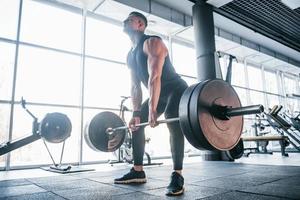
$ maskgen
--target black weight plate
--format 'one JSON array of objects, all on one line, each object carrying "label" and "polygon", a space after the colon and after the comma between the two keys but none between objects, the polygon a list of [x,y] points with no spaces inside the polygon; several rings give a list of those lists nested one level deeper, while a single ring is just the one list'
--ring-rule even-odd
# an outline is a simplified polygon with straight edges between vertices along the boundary
[{"label": "black weight plate", "polygon": [[211,105],[207,104],[203,104],[207,102],[198,102],[199,95],[201,94],[202,90],[205,86],[205,85],[211,81],[212,80],[206,80],[201,82],[200,82],[194,90],[192,94],[191,93],[191,98],[189,107],[190,121],[194,136],[198,141],[200,144],[198,148],[198,149],[203,150],[215,150],[215,149],[207,140],[203,132],[202,131],[201,126],[199,123],[198,114],[199,106],[208,108],[207,107]]},{"label": "black weight plate", "polygon": [[43,138],[47,141],[53,143],[59,143],[64,141],[69,137],[70,137],[72,129],[72,125],[70,119],[64,114],[56,112],[52,113],[50,113],[46,114],[46,115],[40,123],[39,127],[39,131],[40,133],[42,138]]},{"label": "black weight plate", "polygon": [[191,95],[198,83],[190,86],[185,90],[180,100],[179,109],[179,119],[181,129],[186,138],[192,146],[199,149],[201,145],[193,132],[190,122],[189,106],[190,102]]},{"label": "black weight plate", "polygon": [[229,159],[233,160],[238,159],[242,157],[244,153],[244,148],[243,141],[244,140],[240,139],[236,146],[232,149],[227,151],[225,151],[225,153],[228,157]]},{"label": "black weight plate", "polygon": [[105,131],[109,128],[114,128],[118,127],[125,126],[125,125],[121,118],[117,115],[111,112],[105,111],[107,112],[102,112],[96,115],[90,122],[86,127],[85,134],[85,139],[89,147],[91,147],[93,150],[107,152],[112,152],[118,149],[123,143],[125,138],[126,130],[118,130],[111,134],[109,134]]}]

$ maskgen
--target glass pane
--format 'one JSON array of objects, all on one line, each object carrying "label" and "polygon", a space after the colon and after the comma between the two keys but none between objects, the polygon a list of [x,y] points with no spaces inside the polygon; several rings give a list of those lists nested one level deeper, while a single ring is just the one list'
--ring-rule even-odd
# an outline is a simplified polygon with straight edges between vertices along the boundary
[{"label": "glass pane", "polygon": [[[71,121],[72,125],[72,129],[71,136],[66,140],[64,152],[63,163],[78,162],[79,154],[80,125],[80,113],[79,109],[66,108],[56,107],[34,106],[27,105],[27,108],[41,121],[46,114],[54,112],[60,112],[66,114]],[[11,166],[26,165],[52,164],[51,159],[42,140],[40,139],[36,141],[11,152]],[[33,119],[22,109],[20,105],[16,105],[14,114],[13,137],[15,140],[22,137],[31,135],[32,127],[32,123]],[[62,143],[55,144],[53,143],[47,143],[50,151],[53,155],[55,161],[59,162],[62,145]]]},{"label": "glass pane", "polygon": [[130,41],[127,35],[122,31],[122,27],[114,25],[92,18],[88,17],[86,23],[86,54],[96,56],[103,58],[115,60],[122,62],[126,62],[127,54],[130,48]]},{"label": "glass pane", "polygon": [[232,64],[232,77],[231,79],[232,85],[243,86],[245,87],[245,68],[243,63],[238,63],[235,61],[233,61]]},{"label": "glass pane", "polygon": [[0,42],[0,99],[3,100],[9,100],[11,99],[13,76],[14,63],[15,49],[15,45],[7,43]]},{"label": "glass pane", "polygon": [[250,91],[250,105],[255,104],[263,104],[264,100],[264,94],[262,92]]},{"label": "glass pane", "polygon": [[265,77],[266,91],[269,92],[273,93],[278,94],[278,86],[276,77],[276,73],[272,72],[265,71],[264,74],[265,72]]},{"label": "glass pane", "polygon": [[29,101],[48,103],[66,104],[79,105],[80,85],[80,57],[57,52],[24,46],[21,45],[20,48],[17,80],[16,93],[16,99],[19,100],[22,96]]},{"label": "glass pane", "polygon": [[248,66],[248,73],[249,87],[252,89],[261,90],[262,92],[263,88],[262,83],[262,78],[261,69],[254,67],[248,65],[247,68]]},{"label": "glass pane", "polygon": [[76,52],[80,52],[81,46],[81,38],[82,16],[63,9],[62,9],[38,2],[27,0],[29,1],[24,1],[23,8],[21,30],[21,41],[23,41],[41,45],[55,48],[67,50]]},{"label": "glass pane", "polygon": [[130,75],[129,70],[126,66],[109,62],[93,59],[86,58],[85,70],[85,106],[109,107],[118,108],[120,101],[120,96],[130,96]]},{"label": "glass pane", "polygon": [[[10,110],[10,105],[6,104],[0,104],[0,138],[1,144],[8,141],[9,128]],[[5,156],[0,156],[0,167],[3,167],[5,164]]]},{"label": "glass pane", "polygon": [[177,73],[190,76],[197,76],[197,72],[196,57],[195,49],[185,46],[181,45],[177,43],[173,42],[172,44],[173,60],[173,64],[177,72]]},{"label": "glass pane", "polygon": [[292,98],[288,98],[286,99],[287,105],[286,111],[287,110],[292,116],[294,112],[299,111],[298,108],[298,103],[297,99]]},{"label": "glass pane", "polygon": [[238,95],[241,102],[242,106],[246,106],[247,104],[247,100],[246,89],[243,89],[235,87],[234,88]]},{"label": "glass pane", "polygon": [[[150,138],[150,142],[148,143],[146,143],[145,150],[146,152],[150,154],[151,157],[170,156],[171,156],[170,145],[169,139],[170,135],[166,124],[162,124],[154,128],[146,127],[145,131],[146,137],[146,138]],[[165,118],[162,116],[158,119],[161,120]]]},{"label": "glass pane", "polygon": [[1,23],[0,30],[0,37],[16,40],[17,28],[18,17],[19,9],[19,0],[1,0],[0,3],[0,25]]},{"label": "glass pane", "polygon": [[285,76],[284,79],[284,86],[286,94],[294,94],[292,93],[296,94],[297,93],[296,90],[297,92],[296,86],[296,82],[294,78]]},{"label": "glass pane", "polygon": [[273,108],[273,106],[278,105],[279,105],[279,97],[275,95],[267,95],[268,100],[269,108]]}]

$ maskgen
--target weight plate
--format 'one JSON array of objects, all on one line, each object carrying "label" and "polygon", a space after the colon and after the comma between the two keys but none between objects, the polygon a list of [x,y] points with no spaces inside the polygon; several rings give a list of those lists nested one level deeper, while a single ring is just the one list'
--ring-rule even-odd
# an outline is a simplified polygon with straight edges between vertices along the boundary
[{"label": "weight plate", "polygon": [[227,151],[225,151],[225,153],[228,157],[229,159],[233,160],[238,159],[242,157],[244,153],[244,148],[243,141],[244,140],[240,139],[236,146],[232,149]]},{"label": "weight plate", "polygon": [[198,83],[188,87],[184,92],[180,100],[179,109],[179,119],[181,129],[186,138],[189,142],[190,144],[196,148],[201,148],[201,144],[199,141],[199,140],[193,132],[190,122],[189,106],[190,102],[191,95],[198,84]]},{"label": "weight plate", "polygon": [[111,152],[112,152],[118,149],[123,143],[125,138],[126,130],[118,130],[111,134],[109,134],[105,131],[109,128],[114,128],[118,127],[125,126],[125,124],[119,116],[111,112],[105,111],[107,112],[102,112],[96,115],[88,124],[85,129],[85,139],[89,147],[96,151]]},{"label": "weight plate", "polygon": [[241,107],[241,103],[237,94],[231,85],[224,81],[220,79],[213,79],[204,81],[197,85],[193,92],[191,97],[189,109],[190,113],[190,119],[193,131],[197,138],[201,139],[201,145],[204,149],[211,150],[217,149],[218,150],[229,150],[233,148],[238,142],[241,136],[242,131],[243,127],[243,116],[238,116],[232,117],[228,120],[222,120],[215,117],[211,114],[211,108],[213,104],[224,106],[233,107],[231,108]]}]

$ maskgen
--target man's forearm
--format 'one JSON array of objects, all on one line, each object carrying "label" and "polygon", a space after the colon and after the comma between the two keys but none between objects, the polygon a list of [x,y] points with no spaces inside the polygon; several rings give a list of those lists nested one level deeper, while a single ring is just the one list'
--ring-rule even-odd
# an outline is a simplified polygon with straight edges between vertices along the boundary
[{"label": "man's forearm", "polygon": [[141,109],[142,97],[142,92],[141,88],[137,86],[133,86],[131,89],[131,93],[132,101],[133,111],[139,111]]},{"label": "man's forearm", "polygon": [[156,111],[159,99],[161,88],[161,82],[160,77],[157,77],[153,78],[149,78],[148,88],[149,90],[149,110]]}]

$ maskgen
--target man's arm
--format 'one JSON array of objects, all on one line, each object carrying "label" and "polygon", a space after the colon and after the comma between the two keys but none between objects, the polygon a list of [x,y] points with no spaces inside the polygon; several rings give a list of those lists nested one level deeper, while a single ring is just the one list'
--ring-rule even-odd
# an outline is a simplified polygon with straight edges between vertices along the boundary
[{"label": "man's arm", "polygon": [[158,103],[161,90],[161,78],[163,66],[166,57],[168,53],[168,51],[166,47],[161,39],[156,37],[152,37],[152,38],[147,39],[144,44],[144,51],[148,56],[148,62],[147,60],[148,65],[149,81],[148,79],[149,99],[149,120],[151,127],[155,127],[157,118],[156,113],[157,105]]},{"label": "man's arm", "polygon": [[140,111],[141,107],[142,99],[142,93],[141,84],[136,75],[134,71],[132,69],[131,71],[131,93],[132,101],[133,111]]}]

